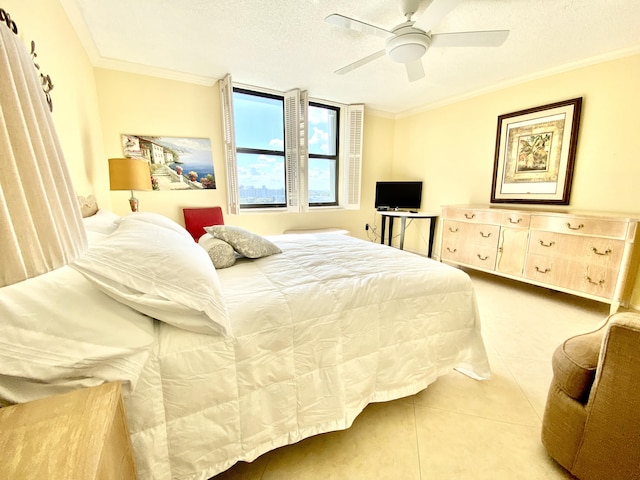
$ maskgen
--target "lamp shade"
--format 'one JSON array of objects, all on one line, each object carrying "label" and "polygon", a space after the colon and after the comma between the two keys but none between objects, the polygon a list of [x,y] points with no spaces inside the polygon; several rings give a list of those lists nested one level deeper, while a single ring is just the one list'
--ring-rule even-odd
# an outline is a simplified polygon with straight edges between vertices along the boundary
[{"label": "lamp shade", "polygon": [[110,190],[152,190],[150,171],[149,164],[145,160],[141,160],[129,158],[110,158],[109,163]]},{"label": "lamp shade", "polygon": [[20,40],[4,22],[0,22],[0,244],[2,248],[2,260],[0,264],[0,287],[13,284],[64,266],[82,255],[87,250],[87,241],[77,200],[61,147],[33,60]]}]

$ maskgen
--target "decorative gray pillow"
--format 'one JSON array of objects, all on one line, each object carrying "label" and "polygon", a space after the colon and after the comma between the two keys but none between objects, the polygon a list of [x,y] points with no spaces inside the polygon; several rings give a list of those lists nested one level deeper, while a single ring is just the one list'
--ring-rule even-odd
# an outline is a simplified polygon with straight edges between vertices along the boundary
[{"label": "decorative gray pillow", "polygon": [[259,258],[279,253],[282,251],[274,244],[268,240],[258,235],[238,227],[223,225],[214,226],[205,227],[206,231],[215,238],[223,240],[229,244],[240,254],[248,258]]},{"label": "decorative gray pillow", "polygon": [[236,258],[236,254],[233,247],[224,241],[213,237],[209,234],[204,234],[198,241],[199,245],[206,250],[215,268],[220,269],[230,267],[235,264]]}]

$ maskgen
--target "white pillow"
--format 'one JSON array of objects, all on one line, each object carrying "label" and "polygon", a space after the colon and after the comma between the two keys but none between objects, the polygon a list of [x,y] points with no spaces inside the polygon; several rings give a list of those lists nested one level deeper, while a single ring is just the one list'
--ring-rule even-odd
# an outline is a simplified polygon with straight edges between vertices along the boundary
[{"label": "white pillow", "polygon": [[216,271],[206,252],[196,243],[190,235],[184,236],[179,232],[144,221],[133,221],[123,220],[115,232],[100,242],[90,247],[87,253],[70,265],[82,273],[99,288],[118,301],[154,318],[184,329],[200,333],[215,334],[231,334],[229,318]]},{"label": "white pillow", "polygon": [[110,211],[100,209],[93,216],[82,218],[86,233],[96,233],[106,235],[113,233],[117,228],[117,223],[121,218],[120,216]]},{"label": "white pillow", "polygon": [[220,225],[204,228],[209,234],[230,244],[237,252],[246,257],[254,259],[276,254],[281,252],[280,248],[265,238],[241,228],[232,226]]},{"label": "white pillow", "polygon": [[165,216],[151,212],[134,212],[121,218],[117,223],[119,224],[124,222],[127,223],[132,221],[145,222],[168,229],[180,234],[193,241],[193,237],[188,232],[185,228],[174,221]]},{"label": "white pillow", "polygon": [[121,381],[126,392],[132,391],[147,360],[154,338],[153,320],[113,300],[97,289],[78,272],[66,266],[50,272],[0,289],[0,397],[12,403],[21,403],[64,392],[84,386],[98,385],[108,381]]}]

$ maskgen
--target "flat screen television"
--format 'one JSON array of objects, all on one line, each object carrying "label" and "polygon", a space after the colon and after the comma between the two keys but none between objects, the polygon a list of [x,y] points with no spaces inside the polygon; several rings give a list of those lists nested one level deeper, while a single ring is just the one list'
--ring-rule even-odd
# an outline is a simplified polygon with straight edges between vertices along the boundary
[{"label": "flat screen television", "polygon": [[380,181],[376,183],[375,208],[379,210],[389,210],[402,209],[417,210],[421,207],[422,181]]}]

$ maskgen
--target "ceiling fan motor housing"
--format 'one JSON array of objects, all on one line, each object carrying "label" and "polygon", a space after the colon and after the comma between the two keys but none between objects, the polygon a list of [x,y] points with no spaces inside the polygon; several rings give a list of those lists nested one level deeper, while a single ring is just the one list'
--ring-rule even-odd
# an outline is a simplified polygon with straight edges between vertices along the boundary
[{"label": "ceiling fan motor housing", "polygon": [[395,36],[391,38],[387,41],[385,50],[389,58],[398,63],[410,63],[422,57],[427,51],[431,43],[431,38],[427,33],[413,28],[409,27],[404,29],[394,30]]}]

